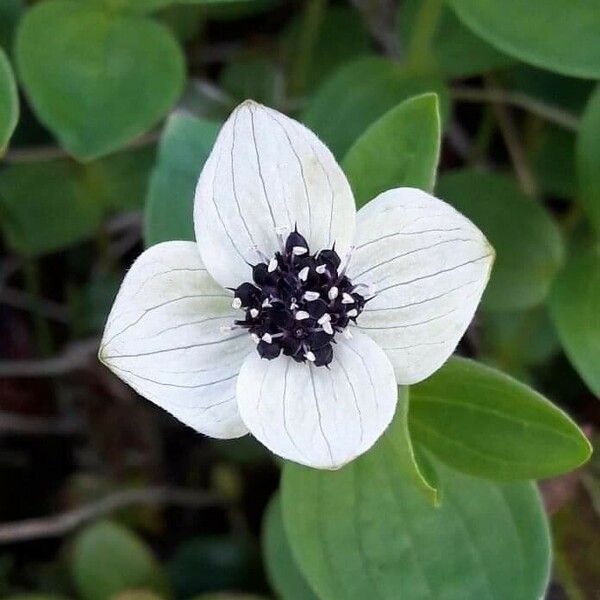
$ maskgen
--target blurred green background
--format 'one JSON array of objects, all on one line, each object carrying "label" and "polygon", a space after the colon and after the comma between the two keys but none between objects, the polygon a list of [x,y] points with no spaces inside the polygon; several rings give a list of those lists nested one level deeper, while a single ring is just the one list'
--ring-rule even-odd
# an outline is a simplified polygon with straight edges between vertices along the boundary
[{"label": "blurred green background", "polygon": [[[599,0],[400,0],[289,0],[0,0],[0,377],[0,597],[45,600],[61,598],[140,600],[274,597],[265,569],[271,543],[278,548],[276,524],[261,542],[261,529],[267,503],[278,485],[278,464],[255,440],[213,441],[192,432],[127,388],[95,360],[99,336],[125,270],[144,247],[163,240],[193,239],[191,212],[194,185],[221,124],[237,103],[249,97],[298,118],[316,132],[341,162],[357,136],[402,100],[430,91],[438,95],[444,133],[436,193],[476,222],[497,250],[497,261],[483,303],[459,350],[530,384],[567,411],[593,440],[600,423],[600,108],[600,4]],[[554,535],[554,568],[549,598],[600,598],[600,464],[593,459],[585,469],[541,484]],[[299,587],[291,598],[310,598],[312,593]]]}]

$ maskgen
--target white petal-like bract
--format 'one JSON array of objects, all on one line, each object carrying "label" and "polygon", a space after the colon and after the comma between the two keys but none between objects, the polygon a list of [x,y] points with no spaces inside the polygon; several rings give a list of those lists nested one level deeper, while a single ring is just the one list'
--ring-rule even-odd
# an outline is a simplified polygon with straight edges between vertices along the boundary
[{"label": "white petal-like bract", "polygon": [[231,306],[231,295],[214,281],[202,264],[197,245],[193,242],[165,242],[149,248],[134,263],[123,282],[108,319],[100,347],[99,358],[105,365],[142,395],[171,413],[180,420],[200,432],[219,438],[238,437],[248,432],[238,414],[235,393],[237,376],[245,357],[255,348],[246,331],[226,330],[239,315]]},{"label": "white petal-like bract", "polygon": [[344,257],[353,239],[355,223],[355,207],[352,192],[344,174],[331,153],[313,133],[297,122],[274,110],[251,101],[247,101],[236,108],[222,128],[198,181],[194,205],[194,222],[197,241],[204,263],[213,277],[225,287],[236,287],[250,278],[251,270],[247,263],[267,262],[280,247],[280,236],[290,232],[296,227],[309,243],[312,252],[331,247],[334,242],[339,255]]},{"label": "white petal-like bract", "polygon": [[358,328],[374,339],[387,353],[394,367],[398,384],[411,384],[423,380],[439,368],[454,350],[472,319],[489,277],[494,257],[494,250],[479,229],[450,205],[419,190],[411,188],[398,188],[381,194],[358,212],[357,219],[357,240],[348,273],[353,282],[368,285],[375,295],[358,319]]},{"label": "white petal-like bract", "polygon": [[288,357],[281,356],[271,361],[263,360],[255,352],[248,356],[240,372],[237,387],[238,405],[241,416],[251,433],[273,452],[285,458],[311,467],[333,469],[338,468],[369,449],[382,434],[392,419],[397,401],[397,388],[392,365],[383,351],[367,336],[357,332],[350,341],[341,337],[335,346],[333,359],[328,368],[316,367],[310,363],[298,363]]}]

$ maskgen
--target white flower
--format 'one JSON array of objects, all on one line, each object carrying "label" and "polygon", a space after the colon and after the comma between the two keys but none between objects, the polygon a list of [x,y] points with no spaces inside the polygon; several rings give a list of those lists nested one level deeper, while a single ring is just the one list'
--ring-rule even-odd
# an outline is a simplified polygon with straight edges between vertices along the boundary
[{"label": "white flower", "polygon": [[274,110],[247,100],[236,109],[222,128],[197,185],[194,213],[196,243],[177,241],[159,244],[143,252],[127,274],[109,316],[99,354],[101,361],[141,394],[198,431],[216,438],[236,438],[250,432],[277,455],[312,467],[337,468],[369,449],[391,422],[397,402],[397,384],[413,384],[433,374],[450,356],[471,320],[488,279],[495,252],[474,224],[445,203],[415,188],[397,188],[381,194],[356,213],[351,187],[329,150],[307,128]]}]

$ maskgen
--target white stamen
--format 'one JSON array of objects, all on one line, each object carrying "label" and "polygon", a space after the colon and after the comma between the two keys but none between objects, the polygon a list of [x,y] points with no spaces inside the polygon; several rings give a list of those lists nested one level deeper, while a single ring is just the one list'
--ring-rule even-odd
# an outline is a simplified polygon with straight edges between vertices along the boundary
[{"label": "white stamen", "polygon": [[318,324],[322,325],[327,322],[329,322],[331,321],[331,317],[328,313],[324,313],[318,320]]},{"label": "white stamen", "polygon": [[315,269],[318,274],[324,274],[327,269],[327,266],[324,264],[316,267],[316,269]]},{"label": "white stamen", "polygon": [[292,249],[292,253],[297,256],[300,256],[307,253],[308,252],[307,248],[300,246],[294,246]]},{"label": "white stamen", "polygon": [[267,333],[265,333],[262,337],[261,339],[268,344],[272,343],[272,338],[271,334]]},{"label": "white stamen", "polygon": [[328,292],[328,297],[330,300],[334,300],[338,297],[339,291],[338,287],[336,286],[332,286]]},{"label": "white stamen", "polygon": [[352,309],[346,313],[348,317],[354,317],[358,316],[358,312],[357,309]]},{"label": "white stamen", "polygon": [[263,262],[267,262],[270,260],[269,259],[263,251],[256,245],[252,245],[250,248],[258,255]]},{"label": "white stamen", "polygon": [[256,318],[259,314],[260,311],[258,309],[254,308],[253,307],[250,311],[250,314],[252,318]]},{"label": "white stamen", "polygon": [[309,351],[305,353],[304,356],[308,361],[313,362],[317,359],[312,351]]},{"label": "white stamen", "polygon": [[328,321],[322,324],[323,329],[327,334],[332,335],[333,335],[333,329],[331,323]]},{"label": "white stamen", "polygon": [[271,305],[269,298],[265,298],[262,303],[262,307],[266,308],[271,307],[272,307],[272,303]]},{"label": "white stamen", "polygon": [[353,297],[349,294],[345,292],[344,291],[342,298],[342,304],[352,304],[355,302],[354,301]]},{"label": "white stamen", "polygon": [[238,326],[232,325],[234,326],[222,325],[220,328],[220,332],[223,334],[229,333],[230,332],[238,328]]},{"label": "white stamen", "polygon": [[302,281],[306,281],[308,277],[309,272],[309,268],[310,267],[306,266],[302,269],[301,269],[298,275],[299,279]]},{"label": "white stamen", "polygon": [[342,335],[347,339],[352,339],[353,336],[349,328],[347,328],[343,330]]},{"label": "white stamen", "polygon": [[351,257],[353,252],[355,248],[354,246],[351,246],[344,258],[341,262],[338,271],[340,277],[344,275],[347,268],[350,262]]},{"label": "white stamen", "polygon": [[250,335],[252,340],[257,344],[260,342],[260,339],[258,335],[254,333],[251,333]]},{"label": "white stamen", "polygon": [[282,252],[286,251],[285,250],[285,240],[289,231],[289,228],[285,226],[281,226],[276,228],[276,233]]},{"label": "white stamen", "polygon": [[242,302],[240,298],[237,297],[233,299],[232,303],[232,307],[235,309],[240,309],[242,306]]},{"label": "white stamen", "polygon": [[320,293],[315,291],[306,291],[303,296],[304,299],[308,301],[312,301],[316,300],[320,298]]},{"label": "white stamen", "polygon": [[308,312],[300,310],[301,311],[297,311],[295,317],[296,320],[304,320],[310,318],[310,314]]},{"label": "white stamen", "polygon": [[354,287],[352,291],[354,291],[353,292],[362,288],[366,290],[364,293],[358,292],[362,295],[366,297],[369,296],[374,296],[376,292],[376,288],[374,284],[359,283],[354,286]]},{"label": "white stamen", "polygon": [[274,272],[277,268],[278,266],[278,262],[276,258],[274,257],[269,261],[268,268],[268,272]]}]

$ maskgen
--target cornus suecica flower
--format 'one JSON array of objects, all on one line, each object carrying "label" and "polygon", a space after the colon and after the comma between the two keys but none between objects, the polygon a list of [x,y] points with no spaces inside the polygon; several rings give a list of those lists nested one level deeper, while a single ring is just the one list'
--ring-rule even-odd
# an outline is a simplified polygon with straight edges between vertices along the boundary
[{"label": "cornus suecica flower", "polygon": [[331,153],[310,130],[276,111],[247,100],[236,109],[222,128],[198,181],[194,209],[195,242],[173,241],[151,247],[138,258],[125,278],[108,319],[99,354],[101,361],[141,394],[198,431],[216,438],[235,438],[250,432],[277,455],[316,468],[337,468],[369,449],[389,425],[396,409],[398,384],[413,384],[429,376],[449,358],[472,318],[489,276],[495,253],[481,232],[451,206],[415,188],[397,188],[381,194],[356,213],[351,188]]}]

